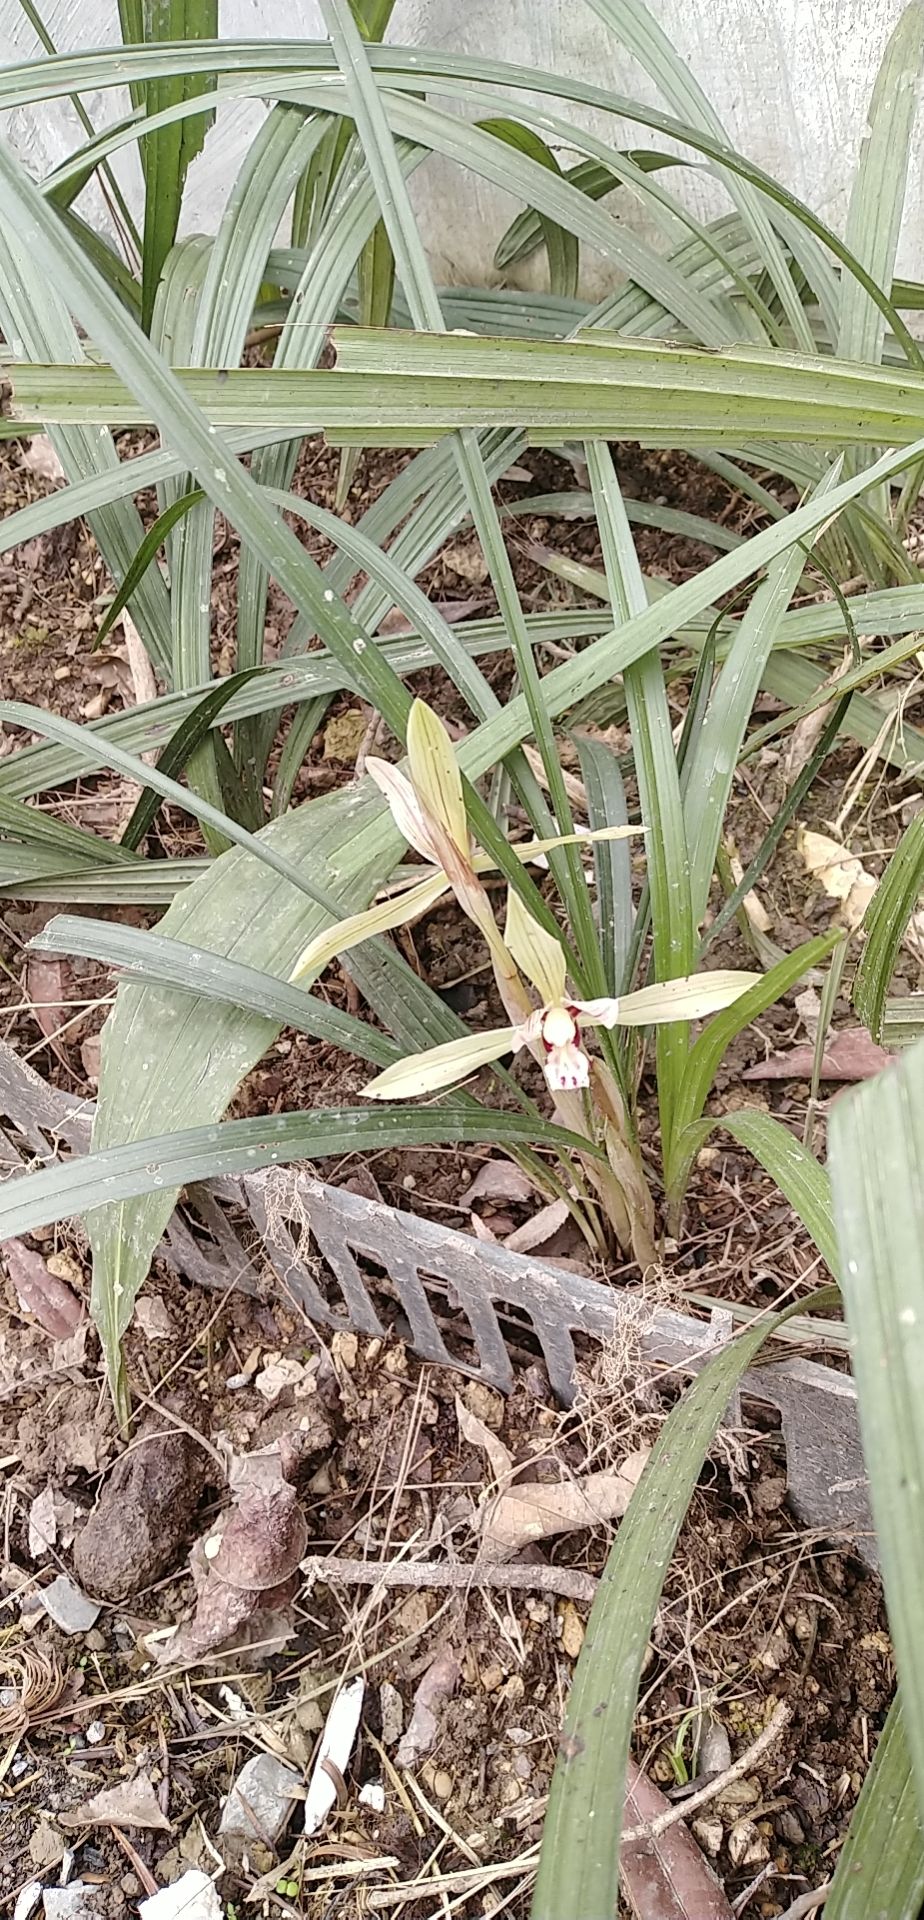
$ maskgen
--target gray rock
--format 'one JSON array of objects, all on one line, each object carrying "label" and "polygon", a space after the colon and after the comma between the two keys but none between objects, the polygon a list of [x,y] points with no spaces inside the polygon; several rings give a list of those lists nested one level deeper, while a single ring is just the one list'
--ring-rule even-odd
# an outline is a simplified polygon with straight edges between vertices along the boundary
[{"label": "gray rock", "polygon": [[93,1900],[93,1889],[78,1879],[67,1887],[46,1888],[44,1892],[44,1910],[45,1920],[99,1920],[99,1911]]},{"label": "gray rock", "polygon": [[303,1798],[302,1781],[297,1771],[267,1752],[260,1752],[246,1762],[230,1791],[222,1814],[219,1831],[221,1837],[237,1840],[244,1844],[257,1841],[274,1846],[286,1828],[298,1798]]},{"label": "gray rock", "polygon": [[57,1576],[48,1586],[41,1590],[40,1599],[47,1614],[64,1633],[71,1635],[81,1634],[93,1627],[101,1611],[100,1605],[87,1597],[68,1576],[62,1574]]}]

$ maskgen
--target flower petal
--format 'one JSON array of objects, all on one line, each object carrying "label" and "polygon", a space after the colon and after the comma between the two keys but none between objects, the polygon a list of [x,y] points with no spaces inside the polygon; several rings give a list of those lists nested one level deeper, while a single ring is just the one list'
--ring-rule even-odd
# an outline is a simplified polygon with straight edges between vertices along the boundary
[{"label": "flower petal", "polygon": [[430,813],[443,827],[457,848],[464,852],[468,851],[469,837],[460,771],[449,735],[440,717],[421,700],[415,698],[410,711],[407,730],[408,765],[414,790]]},{"label": "flower petal", "polygon": [[436,872],[419,883],[321,931],[303,951],[289,977],[296,984],[309,973],[316,977],[333,958],[347,952],[367,939],[407,923],[427,910],[449,891],[449,882],[444,872]]},{"label": "flower petal", "polygon": [[561,1003],[565,996],[566,958],[560,943],[535,921],[514,890],[510,889],[507,896],[507,908],[504,940],[517,965],[537,989],[546,1004]]},{"label": "flower petal", "polygon": [[435,844],[422,808],[410,780],[398,767],[377,757],[369,756],[364,767],[386,799],[396,825],[407,841],[428,860],[439,866],[443,864]]},{"label": "flower petal", "polygon": [[601,998],[590,1001],[573,1000],[569,1002],[583,1022],[610,1028],[619,1024],[622,1001],[618,998]]},{"label": "flower petal", "polygon": [[752,972],[732,970],[715,970],[697,975],[687,976],[645,987],[622,997],[618,1018],[619,1025],[644,1025],[701,1019],[730,1005],[764,977]]},{"label": "flower petal", "polygon": [[523,1044],[517,1029],[509,1027],[478,1034],[466,1035],[432,1049],[412,1055],[385,1070],[364,1087],[364,1094],[373,1099],[407,1098],[435,1091],[467,1075],[482,1065],[494,1062]]},{"label": "flower petal", "polygon": [[578,1044],[573,1041],[549,1048],[544,1065],[544,1070],[547,1083],[552,1091],[573,1091],[589,1086],[589,1060]]}]

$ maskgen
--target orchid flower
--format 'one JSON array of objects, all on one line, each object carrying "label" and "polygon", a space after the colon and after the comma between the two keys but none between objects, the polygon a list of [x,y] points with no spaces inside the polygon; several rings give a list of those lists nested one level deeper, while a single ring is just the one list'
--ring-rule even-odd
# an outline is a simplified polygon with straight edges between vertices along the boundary
[{"label": "orchid flower", "polygon": [[363,1091],[374,1099],[406,1098],[439,1090],[479,1068],[527,1047],[538,1050],[548,1086],[553,1092],[572,1091],[589,1086],[590,1061],[580,1041],[583,1026],[644,1025],[701,1018],[734,1002],[761,977],[752,973],[728,970],[680,978],[621,996],[584,1001],[568,995],[565,956],[561,945],[532,919],[516,894],[510,891],[504,939],[507,949],[542,996],[542,1003],[521,1023],[461,1038],[403,1059],[374,1078]]}]

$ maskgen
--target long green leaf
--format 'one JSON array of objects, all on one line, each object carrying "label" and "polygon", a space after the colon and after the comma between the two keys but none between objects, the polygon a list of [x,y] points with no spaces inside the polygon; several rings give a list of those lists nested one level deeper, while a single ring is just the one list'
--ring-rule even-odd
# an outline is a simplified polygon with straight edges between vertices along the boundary
[{"label": "long green leaf", "polygon": [[670,1559],[703,1463],[735,1388],[762,1345],[787,1316],[781,1314],[754,1326],[714,1354],[665,1422],[619,1530],[600,1583],[576,1669],[544,1824],[538,1878],[531,1912],[533,1920],[601,1920],[617,1911],[619,1846],[629,1745],[642,1662]]},{"label": "long green leaf", "polygon": [[[548,259],[550,288],[554,294],[572,299],[577,293],[580,259],[579,246],[574,234],[540,213],[538,218]],[[562,171],[551,150],[538,134],[515,120],[503,117],[481,121],[482,128],[507,144],[527,153],[540,164],[561,176]]]},{"label": "long green leaf", "polygon": [[866,940],[854,981],[853,998],[858,1013],[877,1041],[881,1039],[885,1004],[905,932],[924,889],[924,814],[913,818],[903,834],[880,880],[866,913],[863,924]]},{"label": "long green leaf", "polygon": [[749,1151],[776,1183],[807,1229],[832,1273],[839,1277],[841,1268],[832,1210],[830,1179],[824,1168],[783,1123],[759,1109],[745,1109],[721,1115],[720,1126]]},{"label": "long green leaf", "polygon": [[924,1888],[924,1840],[914,1787],[901,1694],[892,1704],[837,1861],[832,1887],[824,1906],[825,1920],[919,1920]]},{"label": "long green leaf", "polygon": [[344,1013],[302,989],[216,953],[154,933],[91,918],[62,915],[51,920],[29,945],[35,951],[83,955],[148,981],[240,1008],[347,1050],[360,1058],[385,1066],[402,1057],[402,1048],[363,1020]]},{"label": "long green leaf", "polygon": [[[415,444],[469,425],[525,428],[536,445],[577,437],[630,437],[647,446],[739,445],[748,435],[767,443],[814,439],[831,447],[858,442],[904,446],[920,437],[924,426],[924,376],[735,349],[706,355],[694,349],[609,342],[602,346],[441,336],[439,347],[428,336],[352,331],[335,333],[339,371],[274,374],[271,370],[179,371],[175,394],[200,407],[213,427],[279,427],[286,433],[323,429],[330,435],[369,430],[371,444]],[[151,395],[104,365],[47,366],[8,361],[3,369],[10,385],[9,417],[24,429],[54,422],[106,423],[118,427],[150,424],[156,412]]]},{"label": "long green leaf", "polygon": [[[211,117],[204,113],[142,137],[140,145],[145,182],[145,211],[143,245],[142,320],[149,328],[161,269],[176,236],[186,176],[191,161],[201,149]],[[184,42],[218,37],[218,0],[118,0],[123,40],[127,42]],[[131,88],[135,106],[143,105],[148,118],[179,100],[208,91],[209,76],[187,73],[136,84]]]},{"label": "long green leaf", "polygon": [[858,1394],[860,1426],[904,1709],[904,1720],[920,1815],[924,1821],[924,1645],[921,1638],[920,1597],[924,1586],[924,1296],[924,1050],[920,1044],[902,1056],[897,1065],[833,1105],[829,1128],[829,1159],[846,1316],[852,1335],[852,1366]]},{"label": "long green leaf", "polygon": [[[382,1151],[404,1146],[473,1142],[534,1144],[537,1130],[534,1116],[478,1108],[473,1102],[448,1101],[441,1105],[401,1107],[348,1107],[260,1116],[174,1132],[79,1156],[5,1184],[0,1191],[0,1241],[77,1214],[87,1214],[141,1194],[166,1191],[171,1207],[176,1186],[292,1161]],[[114,1352],[131,1319],[133,1296],[95,1291],[91,1307],[107,1353]],[[587,1149],[579,1136],[547,1125],[545,1139],[567,1153]]]}]

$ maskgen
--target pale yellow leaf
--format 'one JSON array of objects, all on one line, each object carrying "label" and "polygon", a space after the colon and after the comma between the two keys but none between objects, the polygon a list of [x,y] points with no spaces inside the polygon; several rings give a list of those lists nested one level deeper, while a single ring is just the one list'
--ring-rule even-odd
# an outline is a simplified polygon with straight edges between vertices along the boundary
[{"label": "pale yellow leaf", "polygon": [[755,973],[733,970],[716,970],[648,986],[620,997],[617,1024],[634,1026],[701,1019],[730,1005],[764,977]]},{"label": "pale yellow leaf", "polygon": [[495,1062],[517,1045],[517,1032],[512,1026],[479,1034],[468,1035],[423,1052],[411,1055],[383,1071],[363,1089],[365,1096],[374,1099],[410,1098],[438,1090],[467,1075],[482,1065]]},{"label": "pale yellow leaf", "polygon": [[460,771],[449,735],[442,721],[425,702],[418,699],[413,702],[408,720],[407,739],[408,761],[413,788],[427,809],[445,829],[456,847],[467,851],[469,838]]},{"label": "pale yellow leaf", "polygon": [[369,938],[406,924],[431,907],[450,889],[448,879],[442,871],[437,871],[424,881],[330,927],[321,930],[302,952],[289,979],[295,984],[310,974],[314,978],[337,956],[347,952]]},{"label": "pale yellow leaf", "polygon": [[537,923],[516,893],[511,888],[508,892],[505,931],[505,943],[521,970],[538,990],[545,1005],[558,1005],[564,999],[566,980],[566,959],[560,942]]}]

